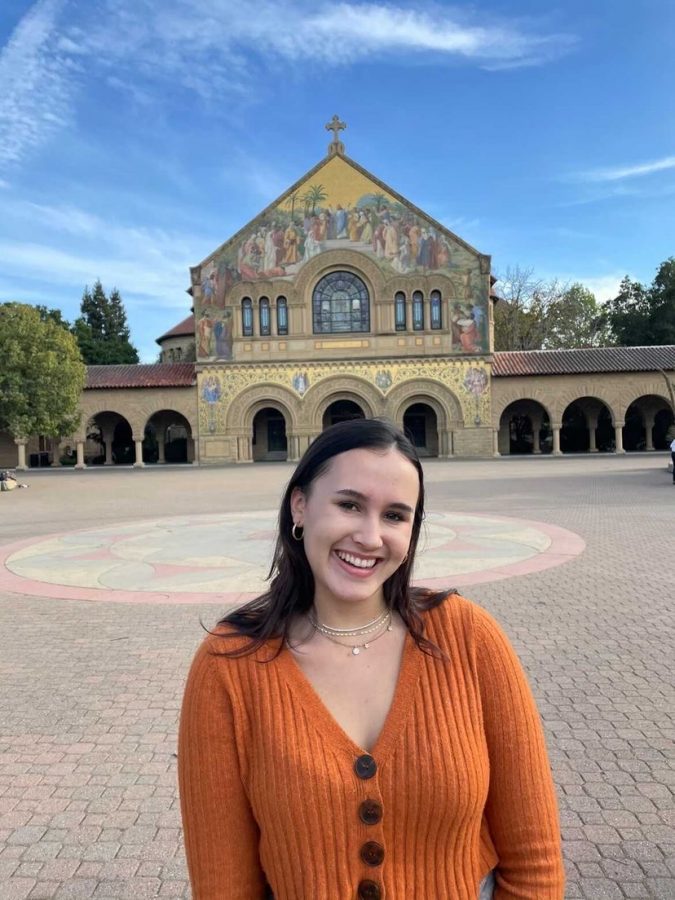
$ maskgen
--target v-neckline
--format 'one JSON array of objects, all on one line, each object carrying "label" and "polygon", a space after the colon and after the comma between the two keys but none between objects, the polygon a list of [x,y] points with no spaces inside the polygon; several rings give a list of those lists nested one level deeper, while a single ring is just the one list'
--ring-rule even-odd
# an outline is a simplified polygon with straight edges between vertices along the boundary
[{"label": "v-neckline", "polygon": [[355,756],[366,754],[373,756],[380,765],[388,757],[396,740],[402,733],[405,720],[412,708],[412,695],[418,679],[423,655],[408,631],[405,636],[399,671],[392,701],[381,730],[372,748],[367,750],[354,741],[332,714],[293,655],[286,645],[277,659],[286,676],[288,686],[300,699],[304,709],[324,740],[328,739],[337,746]]}]

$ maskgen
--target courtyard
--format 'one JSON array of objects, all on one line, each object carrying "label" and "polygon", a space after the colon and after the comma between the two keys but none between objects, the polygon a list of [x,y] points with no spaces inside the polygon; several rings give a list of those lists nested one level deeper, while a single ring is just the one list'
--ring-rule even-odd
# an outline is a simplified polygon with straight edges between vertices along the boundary
[{"label": "courtyard", "polygon": [[[88,898],[190,897],[182,849],[175,771],[176,727],[185,675],[198,641],[229,605],[261,589],[274,535],[274,511],[292,467],[285,463],[248,466],[31,471],[21,476],[31,487],[0,495],[0,896],[2,900]],[[542,714],[559,797],[568,877],[567,898],[675,898],[675,691],[673,686],[675,581],[675,492],[665,453],[618,456],[548,457],[426,461],[428,518],[417,576],[428,584],[454,586],[490,611],[505,628],[526,668]]]}]

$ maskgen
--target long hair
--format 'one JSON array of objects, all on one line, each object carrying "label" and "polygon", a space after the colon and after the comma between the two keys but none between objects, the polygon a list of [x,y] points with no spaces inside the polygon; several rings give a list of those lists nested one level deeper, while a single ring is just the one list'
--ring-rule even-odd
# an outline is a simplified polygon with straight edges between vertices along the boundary
[{"label": "long hair", "polygon": [[288,637],[293,617],[307,612],[313,604],[315,587],[313,575],[302,542],[292,539],[293,519],[291,509],[291,497],[296,488],[309,495],[314,481],[326,471],[333,457],[353,449],[364,449],[385,452],[393,447],[415,466],[419,481],[419,493],[414,513],[408,553],[403,563],[382,585],[386,607],[399,614],[419,647],[426,652],[437,653],[439,649],[424,637],[424,625],[421,612],[440,604],[449,591],[436,592],[410,586],[410,579],[424,515],[424,482],[422,466],[413,444],[394,424],[382,419],[353,419],[329,427],[316,438],[305,452],[286,487],[279,514],[277,538],[269,575],[270,587],[265,593],[225,616],[218,624],[231,626],[226,632],[217,632],[225,638],[240,635],[250,637],[250,642],[241,649],[226,651],[227,655],[239,656],[254,652],[270,639],[281,639],[274,657],[279,653]]}]

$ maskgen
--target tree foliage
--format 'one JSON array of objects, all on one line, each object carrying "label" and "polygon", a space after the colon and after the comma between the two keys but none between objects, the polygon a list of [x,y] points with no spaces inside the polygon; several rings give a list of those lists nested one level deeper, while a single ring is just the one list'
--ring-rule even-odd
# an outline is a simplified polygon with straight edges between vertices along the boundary
[{"label": "tree foliage", "polygon": [[618,295],[607,303],[605,309],[605,319],[616,343],[625,346],[638,346],[675,344],[675,257],[671,257],[661,264],[651,285],[647,287],[637,281],[633,281],[627,276],[622,280]]},{"label": "tree foliage", "polygon": [[139,361],[138,352],[131,342],[126,313],[121,296],[115,287],[107,297],[100,280],[97,280],[91,292],[87,286],[83,294],[80,308],[81,314],[72,327],[86,365],[133,364]]},{"label": "tree foliage", "polygon": [[609,332],[600,307],[592,293],[580,283],[564,284],[556,280],[547,281],[534,277],[533,270],[516,267],[508,270],[497,282],[496,291],[500,298],[495,307],[495,350],[513,350],[569,349],[607,345],[609,339]]},{"label": "tree foliage", "polygon": [[19,303],[5,303],[0,306],[0,416],[0,429],[7,431],[16,438],[26,438],[34,434],[56,437],[71,434],[79,424],[79,405],[81,392],[84,386],[86,372],[76,340],[68,330],[52,318],[42,319],[39,309]]}]

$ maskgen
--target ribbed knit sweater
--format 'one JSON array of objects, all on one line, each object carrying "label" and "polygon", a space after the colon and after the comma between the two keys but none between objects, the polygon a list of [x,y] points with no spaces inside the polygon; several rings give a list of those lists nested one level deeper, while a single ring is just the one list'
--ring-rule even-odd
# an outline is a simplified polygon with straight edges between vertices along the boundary
[{"label": "ribbed knit sweater", "polygon": [[382,731],[370,754],[352,742],[328,711],[287,648],[268,663],[279,641],[239,659],[216,654],[246,642],[244,638],[207,637],[196,654],[187,682],[180,724],[178,770],[187,860],[195,900],[262,900],[268,883],[276,900],[476,900],[481,879],[496,866],[495,900],[563,900],[564,887],[557,805],[539,716],[520,664],[501,628],[483,609],[453,594],[424,617],[427,636],[447,654],[447,660],[427,655],[407,635],[394,699]]}]

